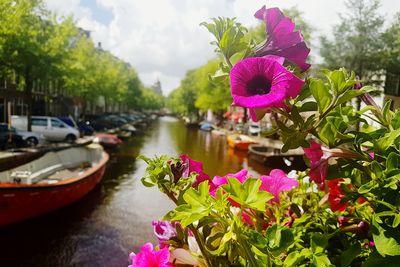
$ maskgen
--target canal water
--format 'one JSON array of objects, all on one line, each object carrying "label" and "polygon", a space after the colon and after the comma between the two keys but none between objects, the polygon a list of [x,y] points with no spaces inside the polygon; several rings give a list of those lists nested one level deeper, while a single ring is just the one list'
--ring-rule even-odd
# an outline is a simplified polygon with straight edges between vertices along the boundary
[{"label": "canal water", "polygon": [[130,251],[137,251],[141,245],[149,241],[156,243],[151,224],[152,220],[160,219],[167,211],[173,208],[173,204],[156,189],[146,188],[141,184],[140,179],[145,172],[146,164],[140,160],[135,160],[138,155],[154,156],[166,154],[171,155],[178,155],[184,153],[197,160],[204,162],[204,169],[210,176],[221,175],[238,171],[243,168],[248,168],[253,175],[265,174],[267,170],[263,167],[254,162],[248,162],[246,153],[238,153],[228,148],[225,138],[211,133],[186,128],[182,122],[172,117],[161,117],[152,124],[143,135],[136,136],[125,142],[116,152],[112,153],[102,183],[81,200],[69,206],[46,215],[0,229],[0,266],[33,266],[48,267],[80,266],[112,267],[127,266],[129,262],[128,257]]}]

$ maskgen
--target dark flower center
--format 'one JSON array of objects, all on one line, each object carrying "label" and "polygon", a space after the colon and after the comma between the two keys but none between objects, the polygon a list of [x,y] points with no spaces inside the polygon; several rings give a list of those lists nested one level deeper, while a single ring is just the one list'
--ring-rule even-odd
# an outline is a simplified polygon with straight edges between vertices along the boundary
[{"label": "dark flower center", "polygon": [[248,82],[246,86],[247,92],[250,95],[260,95],[269,93],[271,89],[271,81],[266,78],[267,77],[260,75],[256,75],[258,76],[255,76]]}]

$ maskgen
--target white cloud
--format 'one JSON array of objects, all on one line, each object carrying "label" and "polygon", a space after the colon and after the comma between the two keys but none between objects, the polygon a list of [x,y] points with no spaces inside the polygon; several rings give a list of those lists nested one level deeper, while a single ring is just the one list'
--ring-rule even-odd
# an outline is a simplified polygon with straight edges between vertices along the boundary
[{"label": "white cloud", "polygon": [[[83,6],[80,0],[61,1],[57,0],[46,0],[48,7],[62,15],[74,14],[80,27],[92,31],[92,36],[95,42],[101,42],[104,48],[109,50],[117,56],[131,63],[137,70],[143,82],[148,85],[153,84],[158,77],[161,81],[164,93],[167,94],[179,85],[180,80],[188,70],[197,67],[214,57],[213,48],[209,43],[212,38],[205,28],[199,26],[200,23],[213,17],[222,16],[237,17],[239,21],[247,25],[253,25],[257,22],[253,16],[254,12],[263,5],[276,6],[287,8],[295,5],[304,12],[305,19],[318,28],[320,33],[328,33],[334,23],[339,20],[337,13],[344,11],[343,1],[291,0],[284,1],[274,0],[178,0],[96,0],[97,4],[103,8],[109,9],[113,13],[113,18],[109,24],[105,25],[96,20],[91,10]],[[382,0],[382,12],[391,15],[400,8],[400,1],[390,0]]]}]

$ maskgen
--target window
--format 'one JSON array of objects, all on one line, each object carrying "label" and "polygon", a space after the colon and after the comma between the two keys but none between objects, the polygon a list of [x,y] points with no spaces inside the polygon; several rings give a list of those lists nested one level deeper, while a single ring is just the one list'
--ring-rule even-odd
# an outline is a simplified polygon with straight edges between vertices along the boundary
[{"label": "window", "polygon": [[64,126],[64,124],[58,120],[54,119],[51,119],[51,123],[52,127],[54,127],[63,128]]},{"label": "window", "polygon": [[47,119],[43,118],[33,118],[32,121],[32,126],[43,126],[47,127]]},{"label": "window", "polygon": [[390,95],[396,96],[400,96],[400,74],[395,74],[388,72],[386,75],[385,90],[385,94]]}]

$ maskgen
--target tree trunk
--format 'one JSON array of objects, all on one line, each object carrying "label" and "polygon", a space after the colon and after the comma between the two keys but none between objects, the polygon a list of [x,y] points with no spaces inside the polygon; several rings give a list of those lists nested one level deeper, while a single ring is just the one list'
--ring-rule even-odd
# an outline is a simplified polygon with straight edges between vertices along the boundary
[{"label": "tree trunk", "polygon": [[30,66],[26,66],[25,71],[25,91],[27,107],[27,130],[30,131],[32,130],[31,118],[32,114],[32,93],[33,81],[31,75],[31,68]]}]

